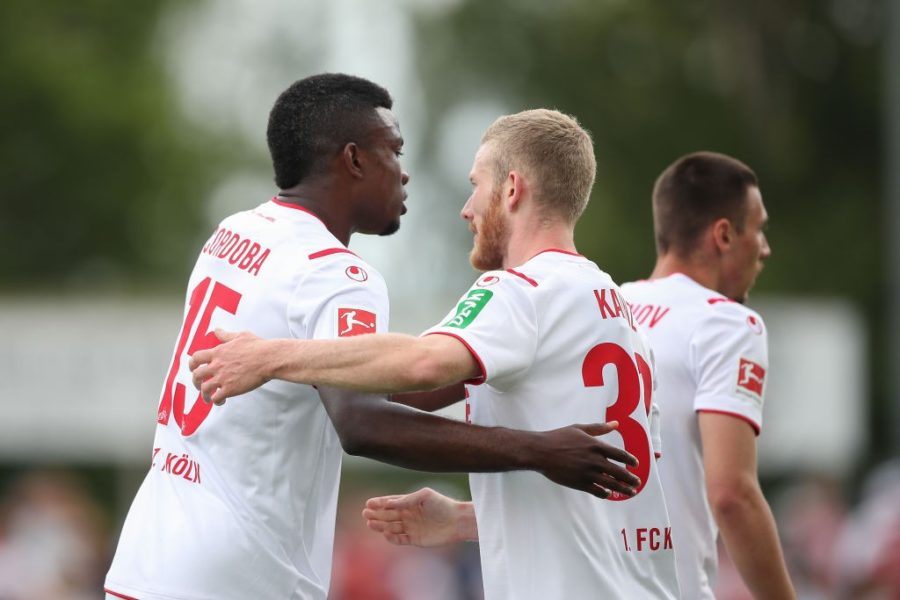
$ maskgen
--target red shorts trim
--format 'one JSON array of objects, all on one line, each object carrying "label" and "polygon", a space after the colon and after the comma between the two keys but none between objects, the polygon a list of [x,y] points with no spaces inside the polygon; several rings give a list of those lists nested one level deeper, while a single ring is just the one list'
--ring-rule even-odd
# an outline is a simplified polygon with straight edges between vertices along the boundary
[{"label": "red shorts trim", "polygon": [[733,412],[721,410],[704,409],[700,409],[695,412],[702,413],[720,414],[733,417],[748,423],[753,429],[757,437],[760,433],[760,426],[755,422],[746,416]]}]

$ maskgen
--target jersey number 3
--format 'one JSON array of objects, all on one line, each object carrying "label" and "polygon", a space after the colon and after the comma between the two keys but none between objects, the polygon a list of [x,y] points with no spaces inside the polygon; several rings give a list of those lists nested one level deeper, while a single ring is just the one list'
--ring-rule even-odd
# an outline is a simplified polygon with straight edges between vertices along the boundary
[{"label": "jersey number 3", "polygon": [[202,308],[202,316],[187,350],[188,357],[197,351],[214,347],[220,343],[214,333],[208,330],[215,309],[220,308],[230,313],[235,314],[242,295],[221,283],[215,282],[212,292],[207,300],[207,293],[212,282],[211,278],[207,277],[200,282],[191,293],[188,311],[178,339],[178,344],[169,370],[158,411],[158,423],[166,425],[173,415],[183,436],[191,436],[207,417],[213,405],[202,400],[198,392],[191,409],[185,415],[185,404],[186,386],[175,381],[189,335]]},{"label": "jersey number 3", "polygon": [[[652,450],[648,433],[644,425],[634,418],[634,412],[639,407],[643,389],[644,411],[649,415],[651,403],[652,385],[651,371],[647,362],[641,355],[635,354],[634,361],[625,349],[615,343],[604,343],[594,346],[588,353],[582,365],[583,382],[586,387],[604,387],[603,369],[608,365],[613,365],[616,369],[618,381],[618,394],[614,403],[606,408],[606,421],[619,421],[618,431],[622,437],[625,450],[637,458],[639,462],[637,467],[627,468],[642,481],[636,489],[637,494],[644,488],[649,473]],[[613,491],[607,500],[625,500],[630,497]]]}]

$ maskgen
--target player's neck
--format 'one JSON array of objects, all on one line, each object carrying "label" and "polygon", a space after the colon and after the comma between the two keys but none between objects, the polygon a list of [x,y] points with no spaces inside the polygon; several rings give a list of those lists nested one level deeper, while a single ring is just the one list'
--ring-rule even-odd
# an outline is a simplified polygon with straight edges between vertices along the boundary
[{"label": "player's neck", "polygon": [[291,188],[279,191],[277,198],[281,201],[300,206],[316,215],[325,225],[329,232],[337,238],[344,246],[348,246],[352,231],[345,217],[336,210],[334,203],[328,200],[330,196],[328,192],[318,187],[298,185]]},{"label": "player's neck", "polygon": [[504,262],[503,268],[514,268],[526,262],[543,251],[550,249],[560,250],[577,253],[572,228],[560,224],[528,230],[524,228],[511,232],[508,248]]},{"label": "player's neck", "polygon": [[718,271],[708,265],[708,261],[692,257],[685,258],[676,256],[672,252],[658,257],[650,279],[660,279],[676,274],[683,274],[704,287],[716,291],[719,285]]}]

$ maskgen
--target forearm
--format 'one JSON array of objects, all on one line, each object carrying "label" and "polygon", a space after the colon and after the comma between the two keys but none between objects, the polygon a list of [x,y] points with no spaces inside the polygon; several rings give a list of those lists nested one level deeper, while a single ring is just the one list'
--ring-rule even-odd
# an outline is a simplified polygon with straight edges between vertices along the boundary
[{"label": "forearm", "polygon": [[713,511],[728,553],[745,583],[757,600],[791,599],[796,598],[786,567],[773,515],[758,485],[751,485],[728,502],[720,502]]},{"label": "forearm", "polygon": [[351,454],[360,455],[406,468],[435,472],[491,472],[517,470],[541,470],[544,434],[540,432],[526,432],[497,427],[481,427],[443,418],[398,404],[378,396],[363,396],[351,391],[322,389],[323,400],[346,451]]},{"label": "forearm", "polygon": [[464,399],[465,397],[465,386],[461,383],[457,383],[436,390],[395,394],[391,394],[391,401],[425,411],[432,412],[452,405]]},{"label": "forearm", "polygon": [[266,353],[269,358],[265,375],[269,378],[314,385],[333,386],[378,393],[397,393],[433,389],[461,381],[468,374],[457,365],[441,362],[440,354],[427,352],[428,344],[421,338],[400,334],[361,335],[348,339],[326,340],[272,340],[266,342]]}]

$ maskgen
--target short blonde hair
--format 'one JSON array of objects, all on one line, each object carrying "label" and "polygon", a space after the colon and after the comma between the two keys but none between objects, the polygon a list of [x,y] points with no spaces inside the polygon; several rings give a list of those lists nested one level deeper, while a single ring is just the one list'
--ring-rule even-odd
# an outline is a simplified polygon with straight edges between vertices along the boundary
[{"label": "short blonde hair", "polygon": [[575,223],[587,204],[596,173],[596,163],[591,136],[573,117],[555,110],[535,109],[500,117],[488,128],[481,140],[482,144],[491,143],[495,167],[495,184],[502,184],[511,170],[521,170],[533,176],[536,200],[546,214],[561,217],[568,223]]}]

